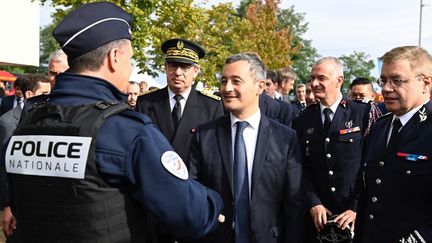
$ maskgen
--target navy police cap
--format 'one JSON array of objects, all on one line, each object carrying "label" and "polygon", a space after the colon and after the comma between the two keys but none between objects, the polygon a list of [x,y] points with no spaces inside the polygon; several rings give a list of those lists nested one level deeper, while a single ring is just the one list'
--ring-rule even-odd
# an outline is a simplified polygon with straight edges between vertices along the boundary
[{"label": "navy police cap", "polygon": [[164,42],[161,47],[162,50],[165,55],[165,60],[168,62],[175,62],[191,64],[194,63],[198,63],[199,59],[203,58],[205,56],[205,52],[203,48],[197,44],[191,41],[183,39],[171,39]]},{"label": "navy police cap", "polygon": [[108,2],[98,2],[94,3],[85,4],[76,9],[66,16],[54,30],[53,35],[65,53],[70,57],[78,57],[101,46],[116,40],[123,39],[132,39],[130,27],[132,16],[116,5]]}]

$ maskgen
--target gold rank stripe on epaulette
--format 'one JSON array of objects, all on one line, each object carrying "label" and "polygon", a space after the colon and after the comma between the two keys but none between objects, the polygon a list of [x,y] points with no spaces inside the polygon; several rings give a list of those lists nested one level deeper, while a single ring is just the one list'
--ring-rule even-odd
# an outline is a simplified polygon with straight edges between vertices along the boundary
[{"label": "gold rank stripe on epaulette", "polygon": [[218,96],[210,93],[208,93],[204,91],[200,90],[199,92],[204,95],[208,97],[212,98],[219,101],[220,99],[221,101],[221,97]]}]

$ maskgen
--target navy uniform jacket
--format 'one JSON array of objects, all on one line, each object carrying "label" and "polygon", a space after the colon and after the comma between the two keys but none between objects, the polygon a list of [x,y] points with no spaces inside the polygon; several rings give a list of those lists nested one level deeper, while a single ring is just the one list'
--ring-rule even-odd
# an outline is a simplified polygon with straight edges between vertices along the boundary
[{"label": "navy uniform jacket", "polygon": [[[252,172],[251,205],[251,230],[253,243],[300,242],[303,231],[302,223],[304,212],[302,205],[303,201],[303,191],[301,187],[301,158],[298,144],[295,133],[292,129],[267,118],[262,113],[259,127]],[[198,131],[191,144],[190,163],[190,173],[192,178],[217,191],[222,195],[225,207],[222,213],[226,218],[224,223],[219,225],[217,230],[200,241],[207,243],[233,243],[233,189],[232,175],[233,171],[232,152],[231,129],[230,116],[226,115],[206,124],[199,126]]]},{"label": "navy uniform jacket", "polygon": [[424,241],[419,240],[414,242],[432,242],[432,151],[431,147],[432,129],[432,102],[429,102],[417,112],[400,131],[396,145],[392,148],[386,148],[388,132],[392,118],[392,114],[387,115],[378,120],[372,127],[371,132],[367,140],[364,174],[364,183],[365,189],[361,192],[356,227],[356,236],[357,242],[371,243],[386,242],[398,242],[402,238],[406,238],[411,234],[416,236],[415,230],[421,235]]},{"label": "navy uniform jacket", "polygon": [[325,134],[321,117],[321,113],[319,103],[308,106],[293,122],[293,127],[296,131],[301,145],[301,149],[304,163],[305,179],[305,184],[307,197],[306,206],[307,210],[314,206],[321,204],[327,208],[334,214],[338,214],[348,209],[357,211],[357,197],[354,192],[356,178],[362,164],[361,157],[363,141],[363,132],[368,125],[368,118],[369,106],[366,104],[353,102],[343,98],[335,113],[329,130],[329,134]]},{"label": "navy uniform jacket", "polygon": [[210,97],[192,88],[185,105],[182,116],[176,131],[174,129],[167,86],[164,88],[138,97],[137,104],[135,110],[147,114],[160,129],[167,139],[168,139],[175,150],[185,162],[187,162],[190,144],[194,132],[198,125],[212,120],[223,115],[223,110],[221,102],[219,100]]},{"label": "navy uniform jacket", "polygon": [[[95,161],[103,179],[111,186],[129,186],[132,197],[148,209],[165,223],[171,233],[180,237],[199,237],[211,231],[217,224],[217,219],[220,211],[223,206],[219,195],[215,192],[202,186],[198,183],[190,179],[182,180],[171,174],[161,165],[161,156],[164,152],[173,150],[169,143],[146,115],[131,111],[125,111],[107,119],[98,132],[96,136]],[[127,95],[121,92],[107,81],[93,77],[67,73],[63,73],[56,76],[57,83],[51,93],[49,103],[71,106],[77,106],[83,104],[91,104],[101,101],[127,102]]]}]

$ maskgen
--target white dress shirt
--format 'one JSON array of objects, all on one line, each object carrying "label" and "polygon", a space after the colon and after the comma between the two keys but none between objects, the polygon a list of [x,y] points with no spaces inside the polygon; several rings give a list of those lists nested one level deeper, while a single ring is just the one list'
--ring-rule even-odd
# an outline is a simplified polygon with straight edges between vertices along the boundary
[{"label": "white dress shirt", "polygon": [[[183,113],[185,106],[186,102],[191,91],[191,86],[189,89],[185,90],[186,91],[180,94],[183,98],[180,100],[181,108],[181,115],[183,115]],[[170,104],[170,108],[171,112],[172,112],[176,103],[176,101],[174,98],[174,97],[176,94],[171,91],[168,86],[168,91]]]},{"label": "white dress shirt", "polygon": [[236,130],[237,126],[236,122],[240,121],[244,121],[248,122],[248,124],[243,132],[243,136],[246,148],[247,167],[248,171],[249,196],[250,198],[251,193],[252,171],[254,158],[257,139],[259,126],[261,115],[259,108],[258,111],[248,118],[244,120],[240,120],[231,113],[230,112],[231,124],[231,129],[232,149],[232,153],[231,155],[234,159],[234,149]]},{"label": "white dress shirt", "polygon": [[324,116],[323,110],[326,108],[330,108],[332,112],[331,112],[329,116],[330,116],[331,121],[332,121],[338,107],[342,99],[343,98],[341,93],[340,93],[338,98],[335,103],[334,103],[329,107],[324,106],[321,102],[320,105],[320,109],[322,121],[323,125],[325,120],[325,114]]}]

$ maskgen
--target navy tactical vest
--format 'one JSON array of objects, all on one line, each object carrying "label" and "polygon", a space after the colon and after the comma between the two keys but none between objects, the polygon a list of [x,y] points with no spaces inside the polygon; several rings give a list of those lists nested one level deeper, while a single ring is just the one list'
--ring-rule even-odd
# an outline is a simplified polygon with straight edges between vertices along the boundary
[{"label": "navy tactical vest", "polygon": [[[66,174],[75,169],[68,163],[67,159],[77,157],[79,147],[75,144],[68,144],[68,137],[75,136],[79,139],[87,137],[92,139],[85,167],[85,173],[82,179],[28,174],[9,173],[13,198],[13,210],[17,220],[17,236],[24,242],[66,242],[70,243],[123,242],[147,242],[149,228],[146,224],[147,215],[142,205],[132,199],[128,188],[114,188],[106,183],[101,177],[95,163],[95,147],[96,133],[107,118],[127,109],[127,105],[122,103],[114,103],[100,102],[96,104],[71,107],[48,104],[42,104],[29,111],[15,131],[14,136],[20,136],[29,135],[34,137],[34,146],[31,146],[32,139],[27,140],[28,145],[22,152],[28,154],[35,153],[42,159],[35,161],[5,161],[5,163],[14,163],[14,167],[26,166],[34,171],[41,170],[50,172],[57,170]],[[46,145],[37,144],[38,138],[46,136],[56,141],[45,141]],[[17,151],[20,146],[19,142],[13,145]],[[55,156],[65,163],[57,163]]]}]

